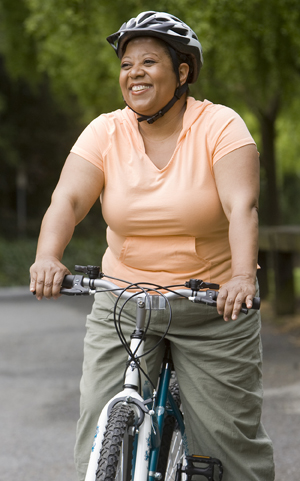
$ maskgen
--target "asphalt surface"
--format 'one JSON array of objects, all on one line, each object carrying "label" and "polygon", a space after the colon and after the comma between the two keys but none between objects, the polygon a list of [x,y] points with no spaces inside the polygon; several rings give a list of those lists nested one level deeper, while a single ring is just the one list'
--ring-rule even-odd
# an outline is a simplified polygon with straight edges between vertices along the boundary
[{"label": "asphalt surface", "polygon": [[[92,298],[61,298],[57,301],[38,301],[23,288],[12,290],[0,290],[0,434],[1,441],[0,462],[0,481],[16,479],[23,481],[76,481],[77,477],[73,464],[73,450],[79,400],[79,383],[81,372],[85,316],[90,309]],[[263,415],[263,422],[274,443],[276,466],[276,481],[300,481],[298,464],[300,436],[300,344],[289,334],[283,334],[266,319],[263,328],[264,364],[264,383],[265,397]]]}]

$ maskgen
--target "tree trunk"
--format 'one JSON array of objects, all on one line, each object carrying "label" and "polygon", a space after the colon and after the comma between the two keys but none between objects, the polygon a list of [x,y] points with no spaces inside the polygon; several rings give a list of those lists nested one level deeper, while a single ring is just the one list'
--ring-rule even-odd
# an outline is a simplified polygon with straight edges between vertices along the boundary
[{"label": "tree trunk", "polygon": [[280,99],[278,94],[272,101],[269,109],[265,112],[260,111],[260,117],[259,119],[261,127],[262,145],[262,150],[261,157],[262,165],[265,170],[266,180],[266,186],[264,200],[265,205],[262,206],[263,218],[264,223],[268,225],[276,225],[280,224],[279,192],[277,182],[276,164],[275,145],[275,140],[276,134],[275,127],[278,111],[279,113]]},{"label": "tree trunk", "polygon": [[16,182],[17,207],[17,228],[19,237],[23,237],[26,235],[27,221],[27,179],[26,172],[24,167],[19,167],[17,171]]}]

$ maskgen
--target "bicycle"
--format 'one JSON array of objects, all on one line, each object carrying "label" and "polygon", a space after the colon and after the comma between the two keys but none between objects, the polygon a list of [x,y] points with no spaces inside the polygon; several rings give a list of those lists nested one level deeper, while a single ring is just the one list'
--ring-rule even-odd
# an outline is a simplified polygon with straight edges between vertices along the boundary
[{"label": "bicycle", "polygon": [[[180,408],[181,403],[178,384],[175,379],[169,342],[165,339],[172,319],[170,300],[184,298],[190,301],[216,306],[218,285],[191,278],[182,286],[170,286],[164,287],[145,283],[129,284],[124,288],[102,278],[113,279],[103,274],[98,266],[75,266],[75,270],[81,274],[65,276],[61,293],[67,295],[86,295],[109,291],[116,295],[114,318],[116,330],[124,347],[128,353],[128,360],[125,371],[123,390],[114,396],[106,405],[100,414],[86,475],[85,481],[192,481],[194,475],[202,476],[209,481],[222,480],[223,474],[222,462],[218,459],[203,455],[189,454],[185,431],[184,418]],[[151,309],[165,309],[169,307],[169,319],[165,333],[159,342],[165,341],[165,353],[161,368],[157,390],[148,376],[145,360],[144,343],[151,317]],[[135,328],[131,336],[131,341],[129,346],[122,332],[121,319],[123,309],[128,301],[136,303],[137,308]],[[260,299],[254,297],[253,308],[260,309]],[[125,300],[117,316],[117,307],[120,299]],[[243,304],[241,312],[248,313],[247,307]]]}]

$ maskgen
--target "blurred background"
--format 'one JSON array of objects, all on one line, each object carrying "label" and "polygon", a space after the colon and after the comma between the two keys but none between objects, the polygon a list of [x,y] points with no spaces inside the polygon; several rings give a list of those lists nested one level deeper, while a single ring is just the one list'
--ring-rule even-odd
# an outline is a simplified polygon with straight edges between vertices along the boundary
[{"label": "blurred background", "polygon": [[[200,100],[205,98],[232,107],[243,117],[256,141],[261,157],[261,181],[260,224],[267,234],[262,247],[263,254],[272,250],[268,226],[283,228],[289,237],[283,251],[289,252],[293,279],[294,298],[298,296],[300,289],[300,278],[298,266],[300,203],[300,4],[298,0],[187,0],[116,0],[112,3],[105,0],[0,0],[0,286],[27,285],[29,265],[33,262],[39,227],[68,152],[83,128],[96,116],[123,106],[118,84],[119,61],[106,41],[106,36],[117,30],[124,21],[144,10],[156,10],[167,11],[179,17],[194,29],[202,43],[204,54],[204,66],[199,80],[191,89],[191,94]],[[99,264],[105,245],[105,226],[98,203],[76,231],[74,238],[66,251],[64,261],[71,270],[75,263]],[[267,277],[265,293],[266,298],[274,292],[274,255],[268,263],[263,255],[261,259]],[[290,243],[290,232],[294,237]]]},{"label": "blurred background", "polygon": [[[5,481],[22,472],[23,480],[42,480],[46,471],[48,480],[75,479],[72,455],[78,407],[78,384],[81,370],[85,312],[89,312],[91,299],[61,299],[59,303],[36,302],[25,287],[21,291],[15,286],[28,286],[30,266],[34,260],[39,228],[66,157],[81,131],[96,116],[124,106],[118,84],[119,61],[105,39],[130,18],[145,10],[167,11],[179,17],[195,30],[203,46],[204,66],[197,84],[192,86],[191,94],[201,100],[206,99],[232,107],[243,117],[258,146],[261,159],[260,237],[259,272],[262,298],[265,389],[264,422],[274,442],[278,481],[287,478],[295,481],[299,479],[298,467],[300,399],[299,369],[300,325],[300,1],[293,0],[113,0],[0,0],[0,226],[1,378],[0,403],[3,408],[1,422],[5,449],[0,457],[0,463]],[[74,237],[66,250],[63,261],[72,272],[74,264],[99,264],[106,245],[104,223],[98,202],[76,230]],[[24,447],[16,457],[15,446]]]}]

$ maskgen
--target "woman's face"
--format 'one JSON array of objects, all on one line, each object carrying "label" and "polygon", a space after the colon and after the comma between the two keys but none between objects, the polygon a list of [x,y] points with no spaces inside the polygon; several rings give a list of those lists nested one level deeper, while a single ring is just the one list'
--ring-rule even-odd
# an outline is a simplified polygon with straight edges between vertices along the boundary
[{"label": "woman's face", "polygon": [[177,85],[177,81],[171,59],[163,45],[153,37],[140,37],[131,40],[128,44],[121,60],[121,67],[119,81],[124,100],[132,109],[141,114],[146,115],[152,115],[161,109],[173,98]]}]

